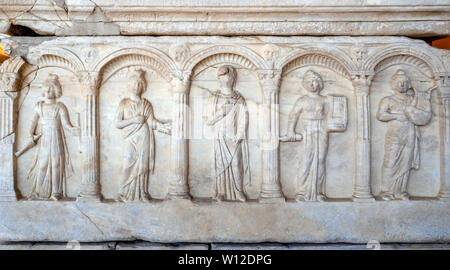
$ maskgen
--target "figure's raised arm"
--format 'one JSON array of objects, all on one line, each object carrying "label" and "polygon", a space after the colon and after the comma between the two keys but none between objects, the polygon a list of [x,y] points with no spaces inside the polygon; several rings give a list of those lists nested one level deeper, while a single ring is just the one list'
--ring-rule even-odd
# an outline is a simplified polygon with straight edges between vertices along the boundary
[{"label": "figure's raised arm", "polygon": [[124,107],[125,105],[123,99],[119,105],[116,115],[114,124],[116,128],[121,129],[122,129],[129,126],[133,124],[136,124],[144,121],[145,120],[143,116],[138,116],[134,118],[126,119],[124,119]]},{"label": "figure's raised arm", "polygon": [[172,123],[170,122],[164,122],[154,117],[153,112],[150,118],[151,118],[152,128],[158,131],[159,132],[169,135],[171,135]]},{"label": "figure's raised arm", "polygon": [[225,116],[225,111],[221,108],[217,108],[219,109],[215,110],[217,97],[218,93],[213,93],[213,95],[209,98],[208,103],[209,108],[208,113],[205,118],[205,120],[206,124],[211,126],[215,124],[216,122],[220,120]]},{"label": "figure's raised arm", "polygon": [[407,120],[406,116],[403,114],[395,113],[391,113],[390,110],[390,103],[389,99],[385,97],[381,100],[377,113],[377,119],[381,121],[388,122],[386,121],[396,120],[403,121]]}]

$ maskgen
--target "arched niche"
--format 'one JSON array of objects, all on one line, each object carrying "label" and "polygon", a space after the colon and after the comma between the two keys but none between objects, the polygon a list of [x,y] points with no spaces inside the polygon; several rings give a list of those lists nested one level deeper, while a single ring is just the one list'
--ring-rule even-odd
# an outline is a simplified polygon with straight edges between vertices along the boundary
[{"label": "arched niche", "polygon": [[[107,199],[116,199],[119,192],[120,185],[123,180],[123,137],[122,131],[115,127],[114,122],[119,104],[122,99],[129,97],[129,90],[128,81],[131,69],[139,69],[144,70],[147,83],[147,87],[142,96],[152,103],[154,117],[165,122],[170,121],[172,116],[172,106],[170,76],[168,69],[163,62],[148,55],[136,54],[121,54],[111,59],[100,68],[99,72],[102,82],[99,91],[100,149],[100,176],[102,188],[102,195]],[[170,165],[170,136],[154,131],[155,139],[155,164],[154,173],[149,175],[149,193],[153,198],[161,199],[166,197],[170,175],[169,163]]]},{"label": "arched niche", "polygon": [[[79,126],[83,124],[84,100],[78,79],[76,76],[76,66],[71,63],[69,59],[56,55],[45,54],[39,58],[36,66],[27,65],[22,72],[22,85],[17,104],[18,113],[17,124],[16,150],[23,148],[29,141],[29,131],[36,104],[42,100],[42,84],[47,78],[49,74],[57,74],[62,88],[62,96],[58,98],[58,102],[62,102],[67,107],[71,121],[74,126]],[[69,177],[66,176],[66,187],[67,197],[74,198],[78,195],[81,186],[83,157],[80,137],[74,135],[65,129],[64,131],[67,147],[70,157],[73,171]],[[22,195],[26,197],[30,194],[33,186],[33,182],[27,179],[37,151],[39,147],[36,145],[17,158],[17,187]],[[37,130],[39,133],[40,127],[38,124]]]},{"label": "arched niche", "polygon": [[208,112],[208,104],[211,96],[210,92],[216,91],[221,87],[217,78],[217,71],[220,66],[225,65],[231,65],[236,69],[237,75],[237,81],[234,89],[245,98],[249,114],[248,140],[250,159],[250,168],[252,185],[244,188],[249,199],[254,199],[258,197],[260,189],[262,177],[261,159],[259,145],[259,132],[261,123],[259,121],[261,118],[260,106],[263,96],[261,86],[257,77],[257,65],[245,55],[229,52],[218,53],[209,55],[197,62],[193,69],[191,80],[191,87],[189,97],[190,119],[189,162],[189,174],[188,176],[190,187],[191,196],[199,198],[211,198],[214,194],[215,173],[214,164],[214,142],[211,127],[205,124],[204,118]]},{"label": "arched niche", "polygon": [[[381,169],[385,152],[385,136],[388,129],[388,123],[379,121],[376,116],[380,103],[383,98],[394,94],[391,85],[391,77],[400,69],[404,70],[410,79],[413,88],[417,91],[424,91],[435,84],[435,77],[434,68],[425,60],[421,56],[402,52],[398,54],[393,54],[388,51],[386,57],[378,59],[373,68],[375,74],[370,88],[371,124],[372,132],[371,136],[372,150],[377,150],[371,152],[371,162],[372,166],[371,175],[372,192],[376,197],[380,192],[382,177]],[[438,94],[439,88],[432,95],[432,109],[433,115],[430,122],[424,126],[420,127],[421,138],[419,151],[420,153],[420,168],[417,170],[411,170],[408,183],[408,193],[414,197],[433,197],[437,196],[440,186],[440,156],[435,154],[439,152],[440,145],[439,130],[439,117]]]},{"label": "arched niche", "polygon": [[[306,94],[302,81],[306,71],[312,70],[320,74],[324,82],[324,87],[320,94],[325,96],[330,95],[336,95],[345,96],[347,100],[348,124],[345,132],[329,132],[328,151],[326,166],[326,195],[330,198],[342,199],[352,197],[353,181],[355,167],[354,140],[356,129],[356,118],[354,92],[347,67],[335,58],[326,54],[302,52],[295,57],[290,57],[291,61],[286,63],[282,68],[282,76],[279,93],[280,113],[280,136],[286,135],[287,131],[288,117],[296,101],[302,96]],[[304,142],[292,142],[286,143],[282,142],[280,145],[280,181],[285,195],[287,199],[294,199],[298,186],[299,169],[304,159]],[[297,132],[300,132],[301,121],[297,121]]]}]

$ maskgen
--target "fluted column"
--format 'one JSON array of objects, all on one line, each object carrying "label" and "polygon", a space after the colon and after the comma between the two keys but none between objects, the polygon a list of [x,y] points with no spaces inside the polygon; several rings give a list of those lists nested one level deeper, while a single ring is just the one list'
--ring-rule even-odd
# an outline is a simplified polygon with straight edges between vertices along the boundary
[{"label": "fluted column", "polygon": [[14,152],[15,135],[17,118],[16,105],[16,99],[19,93],[20,85],[20,78],[18,71],[25,62],[19,57],[14,57],[4,61],[4,62],[0,67],[0,165],[0,201],[17,201],[17,196],[15,186],[15,174],[16,162]]},{"label": "fluted column", "polygon": [[170,166],[171,172],[171,176],[167,198],[170,199],[190,199],[188,180],[188,138],[189,134],[188,130],[189,118],[189,109],[188,105],[190,82],[190,72],[186,71],[179,74],[179,76],[174,76],[172,82],[172,90],[173,110],[172,121],[171,144],[170,150],[171,152],[171,162]]},{"label": "fluted column", "polygon": [[278,95],[281,75],[281,70],[260,70],[258,75],[263,89],[264,95],[262,115],[262,132],[261,137],[263,174],[262,185],[259,201],[264,203],[279,202],[284,202],[285,200],[281,187],[279,176],[279,93]]},{"label": "fluted column", "polygon": [[441,184],[440,191],[438,196],[441,200],[445,200],[450,201],[450,80],[449,76],[442,76],[439,85],[440,86],[441,116],[440,122],[441,136]]},{"label": "fluted column", "polygon": [[370,119],[370,108],[369,91],[371,82],[373,76],[365,74],[355,74],[352,78],[352,83],[354,88],[354,92],[356,103],[356,123],[357,129],[355,141],[356,152],[355,173],[353,193],[353,201],[360,202],[369,202],[375,200],[371,192],[371,185],[370,181],[371,171]]},{"label": "fluted column", "polygon": [[100,77],[97,72],[83,71],[78,74],[80,82],[85,92],[85,101],[84,122],[82,128],[82,141],[84,158],[83,163],[83,171],[82,186],[78,198],[80,198],[97,201],[101,200],[100,184],[99,177],[99,134],[98,111],[98,92],[100,85]]}]

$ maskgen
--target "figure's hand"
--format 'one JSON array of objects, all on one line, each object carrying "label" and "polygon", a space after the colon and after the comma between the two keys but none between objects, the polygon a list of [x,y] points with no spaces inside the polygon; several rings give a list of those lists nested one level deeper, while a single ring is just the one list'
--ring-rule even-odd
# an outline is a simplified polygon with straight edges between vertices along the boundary
[{"label": "figure's hand", "polygon": [[398,113],[400,114],[395,114],[395,119],[398,121],[404,122],[409,121],[408,117],[404,114]]},{"label": "figure's hand", "polygon": [[141,124],[145,122],[145,117],[141,115],[139,115],[133,118],[133,122],[136,124]]},{"label": "figure's hand", "polygon": [[171,131],[172,127],[172,123],[170,122],[166,123],[163,124],[164,129]]},{"label": "figure's hand", "polygon": [[206,115],[204,119],[206,124],[206,125],[211,126],[215,124],[216,120],[213,118],[211,118],[207,116]]},{"label": "figure's hand", "polygon": [[170,135],[171,135],[172,123],[168,122],[170,123],[166,123],[162,124],[158,130],[163,133]]},{"label": "figure's hand", "polygon": [[296,137],[296,136],[295,132],[290,131],[289,133],[288,131],[288,133],[286,137],[287,137],[287,141],[292,142],[294,142]]},{"label": "figure's hand", "polygon": [[29,138],[31,138],[29,139],[35,143],[37,142],[37,141],[41,136],[41,134],[30,134]]}]

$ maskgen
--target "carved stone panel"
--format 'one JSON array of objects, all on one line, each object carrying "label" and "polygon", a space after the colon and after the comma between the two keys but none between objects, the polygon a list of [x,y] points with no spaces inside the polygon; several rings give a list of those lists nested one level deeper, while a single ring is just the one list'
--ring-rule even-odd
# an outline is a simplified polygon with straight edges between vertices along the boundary
[{"label": "carved stone panel", "polygon": [[6,43],[16,45],[9,50],[14,57],[0,65],[0,162],[0,241],[64,241],[68,240],[99,241],[136,238],[164,242],[266,242],[341,242],[364,243],[372,239],[389,242],[435,242],[450,241],[449,221],[450,165],[449,79],[448,52],[430,47],[422,41],[395,37],[236,37],[63,37],[56,39],[10,37]]}]

